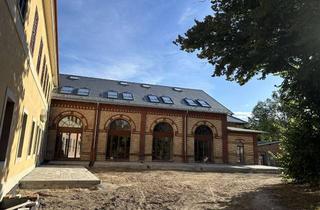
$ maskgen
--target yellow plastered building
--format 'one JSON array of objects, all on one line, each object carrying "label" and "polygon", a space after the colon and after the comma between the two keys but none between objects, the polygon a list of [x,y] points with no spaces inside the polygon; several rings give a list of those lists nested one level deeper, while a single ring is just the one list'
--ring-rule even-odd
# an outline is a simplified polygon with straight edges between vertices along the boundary
[{"label": "yellow plastered building", "polygon": [[49,111],[51,96],[51,90],[58,85],[58,64],[57,29],[57,4],[55,0],[1,0],[0,5],[0,89],[0,188],[0,199],[18,183],[20,179],[33,169],[37,164],[43,160],[44,154],[45,141],[42,141],[47,129],[47,115]]}]

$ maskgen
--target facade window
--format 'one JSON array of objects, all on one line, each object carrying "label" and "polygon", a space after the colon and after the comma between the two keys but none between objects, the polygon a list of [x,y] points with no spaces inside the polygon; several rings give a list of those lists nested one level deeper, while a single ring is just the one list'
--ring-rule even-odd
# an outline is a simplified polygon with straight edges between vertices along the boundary
[{"label": "facade window", "polygon": [[204,125],[200,125],[195,131],[194,144],[194,149],[195,161],[198,162],[210,162],[212,157],[212,153],[213,149],[212,150],[213,142],[213,135],[211,130],[208,126]]},{"label": "facade window", "polygon": [[241,142],[240,141],[237,145],[237,151],[236,149],[237,155],[237,162],[241,164],[245,163],[244,154],[244,144]]},{"label": "facade window", "polygon": [[43,81],[45,76],[46,68],[47,68],[46,65],[47,65],[46,62],[46,58],[44,55],[44,58],[42,68],[41,77],[40,82],[43,87]]},{"label": "facade window", "polygon": [[41,61],[42,58],[43,44],[42,38],[40,42],[38,57],[37,60],[37,64],[36,69],[38,74],[39,74]]},{"label": "facade window", "polygon": [[26,22],[25,21],[28,7],[28,0],[18,0],[17,3],[18,3],[18,7],[21,19],[22,19],[22,23]]},{"label": "facade window", "polygon": [[22,124],[20,137],[17,156],[19,158],[23,157],[22,156],[23,149],[24,143],[25,135],[27,120],[28,116],[25,112],[23,115],[23,119]]},{"label": "facade window", "polygon": [[2,127],[1,131],[0,129],[1,134],[0,139],[0,161],[5,161],[6,157],[6,154],[10,136],[11,130],[11,126],[13,117],[14,109],[14,102],[9,99],[8,98],[5,106],[4,115],[4,117]]},{"label": "facade window", "polygon": [[39,126],[36,126],[36,136],[33,148],[33,154],[36,154],[37,147],[38,141],[39,143],[40,134],[40,130]]},{"label": "facade window", "polygon": [[162,123],[158,123],[155,127],[153,131],[153,135],[152,154],[152,160],[155,161],[167,161],[171,160],[172,156],[173,133],[173,130],[170,124],[163,122]]},{"label": "facade window", "polygon": [[47,72],[46,74],[44,84],[43,92],[44,92],[45,97],[47,98],[47,92],[48,84],[49,76]]},{"label": "facade window", "polygon": [[34,52],[35,43],[36,39],[36,35],[38,26],[39,17],[37,9],[36,10],[34,18],[32,31],[30,43],[30,49],[32,56]]},{"label": "facade window", "polygon": [[55,158],[58,159],[80,159],[81,149],[82,138],[83,126],[82,122],[78,117],[74,116],[66,116],[59,121],[58,125],[58,129],[56,147],[56,151]]},{"label": "facade window", "polygon": [[110,125],[108,135],[106,153],[106,159],[115,160],[129,160],[130,150],[131,128],[130,124],[127,121],[120,119],[116,120],[114,120]]},{"label": "facade window", "polygon": [[31,155],[33,142],[35,134],[35,123],[33,120],[31,131],[29,145],[28,151],[28,155]]}]

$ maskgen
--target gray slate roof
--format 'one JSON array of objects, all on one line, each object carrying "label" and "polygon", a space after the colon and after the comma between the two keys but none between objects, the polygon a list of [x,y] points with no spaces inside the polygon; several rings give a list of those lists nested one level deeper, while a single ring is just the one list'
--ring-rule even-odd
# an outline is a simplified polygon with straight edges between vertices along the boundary
[{"label": "gray slate roof", "polygon": [[[81,96],[74,94],[63,94],[59,93],[59,89],[55,89],[53,92],[53,99],[59,99],[90,102],[97,102],[109,104],[149,107],[169,109],[180,110],[184,110],[204,112],[221,113],[232,114],[232,112],[209,95],[202,90],[195,89],[181,88],[182,92],[173,91],[173,87],[157,85],[151,85],[150,83],[151,88],[145,88],[141,87],[141,83],[129,82],[127,86],[120,85],[118,81],[112,80],[78,76],[79,80],[72,80],[68,77],[72,75],[60,74],[60,87],[67,86],[71,86],[75,88],[86,88],[90,89],[89,96]],[[124,92],[128,92],[133,93],[134,101],[122,100],[120,95],[118,99],[112,99],[104,97],[102,95],[111,90],[116,91],[120,94]],[[154,103],[150,103],[147,98],[147,95],[168,96],[173,100],[174,104]],[[195,107],[189,106],[185,103],[184,98],[197,99],[205,100],[212,108],[207,108],[199,106]]]},{"label": "gray slate roof", "polygon": [[227,118],[227,122],[241,124],[246,124],[247,122],[243,120],[230,115],[228,115]]}]

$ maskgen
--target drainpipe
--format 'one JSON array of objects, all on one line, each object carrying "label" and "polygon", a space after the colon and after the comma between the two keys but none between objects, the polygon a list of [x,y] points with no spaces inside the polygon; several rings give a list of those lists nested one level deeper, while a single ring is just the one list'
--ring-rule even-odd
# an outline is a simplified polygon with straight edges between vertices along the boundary
[{"label": "drainpipe", "polygon": [[100,103],[98,102],[96,106],[95,121],[94,128],[94,132],[93,139],[91,147],[91,153],[89,167],[93,167],[96,159],[97,147],[98,137],[100,121]]},{"label": "drainpipe", "polygon": [[184,161],[187,162],[188,162],[187,156],[188,152],[187,151],[187,137],[188,129],[187,131],[188,127],[188,109],[184,117]]}]

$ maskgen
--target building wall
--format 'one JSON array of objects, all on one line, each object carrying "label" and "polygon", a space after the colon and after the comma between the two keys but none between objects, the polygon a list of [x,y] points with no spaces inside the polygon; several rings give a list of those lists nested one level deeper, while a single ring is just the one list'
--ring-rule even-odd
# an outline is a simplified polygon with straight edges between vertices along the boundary
[{"label": "building wall", "polygon": [[244,164],[256,164],[257,162],[256,147],[256,134],[246,133],[229,132],[228,135],[228,159],[230,164],[239,164],[237,156],[237,146],[239,143],[243,143],[244,147]]},{"label": "building wall", "polygon": [[[72,101],[57,100],[53,100],[51,106],[50,123],[49,130],[47,154],[47,159],[51,160],[55,159],[54,154],[56,142],[57,130],[57,125],[63,117],[71,115],[77,116],[82,121],[84,126],[83,130],[84,134],[82,139],[81,160],[90,160],[90,150],[93,144],[95,125],[95,121],[99,122],[97,140],[96,160],[101,161],[106,160],[106,148],[110,123],[114,120],[119,119],[127,120],[131,127],[130,154],[129,161],[152,161],[152,153],[153,131],[156,124],[162,122],[168,122],[172,127],[174,132],[171,161],[176,162],[194,162],[194,134],[197,127],[201,125],[205,125],[209,127],[213,134],[212,162],[217,163],[224,163],[223,150],[223,138],[225,130],[223,126],[223,119],[227,116],[220,114],[196,113],[188,113],[188,118],[185,111],[180,111],[134,107],[115,105],[99,105],[99,112],[97,112],[97,104]],[[245,164],[254,164],[254,145],[255,139],[253,134],[234,133],[230,133],[225,137],[228,137],[228,155],[229,163],[236,164],[236,142],[240,140],[244,141],[245,157]],[[187,124],[184,123],[187,118]]]},{"label": "building wall", "polygon": [[259,145],[258,143],[257,149],[259,160],[259,164],[263,165],[271,165],[276,166],[277,164],[276,157],[279,155],[280,151],[280,143],[278,142],[276,143],[272,143]]},{"label": "building wall", "polygon": [[[53,24],[50,26],[46,25],[43,1],[39,0],[29,0],[28,5],[25,22],[23,23],[15,1],[9,0],[4,0],[0,2],[0,68],[0,136],[3,131],[3,127],[6,122],[3,121],[5,110],[5,106],[8,98],[15,103],[13,119],[11,126],[5,161],[0,161],[0,176],[1,180],[0,189],[0,199],[25,175],[34,168],[38,160],[42,158],[40,155],[42,152],[39,146],[43,144],[42,137],[46,127],[46,123],[45,116],[48,111],[50,102],[50,89],[57,84],[57,76],[56,61],[52,61],[50,55],[56,54],[56,51],[52,52],[53,48],[48,47],[50,42],[47,38],[48,28],[54,28]],[[43,47],[42,56],[47,56],[47,71],[48,79],[41,84],[41,70],[39,75],[36,69],[40,42],[42,36]],[[36,31],[34,52],[31,56],[30,47],[30,43],[35,13],[37,7],[39,17],[38,26]],[[21,157],[17,159],[17,153],[19,145],[21,132],[23,113],[28,114],[26,125]],[[35,132],[39,127],[40,136],[31,133],[33,121],[36,126]],[[33,138],[32,147],[32,152],[28,156],[29,145]],[[46,1],[47,4],[53,5],[53,1]],[[39,150],[33,153],[34,148]],[[55,17],[52,13],[50,17]]]}]

